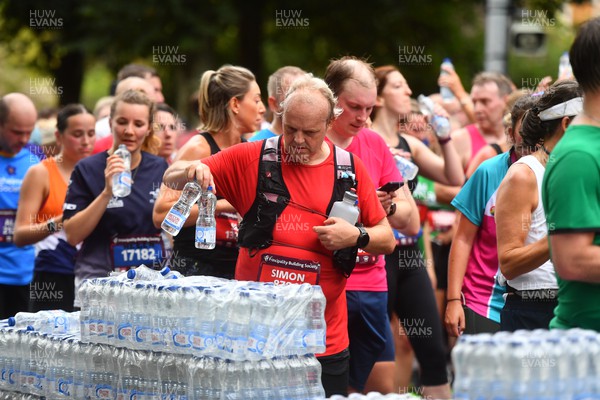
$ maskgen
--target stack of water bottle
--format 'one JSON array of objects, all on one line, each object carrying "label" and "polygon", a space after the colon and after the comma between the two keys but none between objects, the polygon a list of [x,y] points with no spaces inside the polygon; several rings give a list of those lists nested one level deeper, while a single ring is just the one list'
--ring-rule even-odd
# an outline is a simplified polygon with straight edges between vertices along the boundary
[{"label": "stack of water bottle", "polygon": [[263,399],[314,399],[324,397],[320,382],[321,367],[315,357],[310,355],[285,357],[248,362],[237,362],[217,358],[133,350],[106,345],[80,342],[75,335],[52,335],[0,325],[0,399],[32,399],[42,395],[47,399],[171,399],[175,400],[232,399],[258,398]]},{"label": "stack of water bottle", "polygon": [[452,358],[455,371],[455,379],[453,387],[455,399],[530,399],[559,400],[600,398],[600,335],[594,331],[578,329],[565,330],[551,330],[517,331],[513,333],[501,332],[494,334],[462,335],[452,352]]},{"label": "stack of water bottle", "polygon": [[339,395],[334,395],[327,399],[332,400],[412,400],[418,399],[422,398],[414,394],[406,393],[401,394],[395,393],[383,394],[376,392],[370,392],[365,395],[358,393],[353,393],[346,397]]},{"label": "stack of water bottle", "polygon": [[276,285],[265,283],[234,281],[204,276],[199,276],[176,279],[166,279],[154,271],[156,280],[147,281],[123,279],[119,276],[84,281],[79,293],[82,300],[81,317],[81,340],[140,350],[149,350],[200,356],[211,356],[239,361],[294,355],[321,353],[325,350],[325,322],[324,318],[325,298],[320,287],[307,284],[297,285]]}]

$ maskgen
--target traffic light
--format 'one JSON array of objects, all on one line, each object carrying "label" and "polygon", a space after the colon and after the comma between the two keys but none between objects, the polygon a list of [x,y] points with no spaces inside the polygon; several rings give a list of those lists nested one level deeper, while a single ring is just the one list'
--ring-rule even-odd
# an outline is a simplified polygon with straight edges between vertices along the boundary
[{"label": "traffic light", "polygon": [[538,24],[531,24],[520,22],[513,22],[510,32],[510,43],[512,51],[517,55],[534,56],[542,56],[546,54],[546,48],[547,36],[542,26]]}]

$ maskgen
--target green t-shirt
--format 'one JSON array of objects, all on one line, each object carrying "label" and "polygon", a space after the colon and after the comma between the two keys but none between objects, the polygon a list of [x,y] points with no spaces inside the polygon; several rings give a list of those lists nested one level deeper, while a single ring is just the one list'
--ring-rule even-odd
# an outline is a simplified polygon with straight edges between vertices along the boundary
[{"label": "green t-shirt", "polygon": [[[595,232],[593,243],[600,246],[600,128],[591,126],[577,125],[568,128],[564,136],[554,149],[548,161],[542,187],[542,198],[547,221],[549,234],[576,232]],[[578,327],[600,331],[600,284],[561,280],[557,275],[559,288],[558,297],[558,305],[554,311],[555,316],[550,323],[550,328],[566,329]]]}]

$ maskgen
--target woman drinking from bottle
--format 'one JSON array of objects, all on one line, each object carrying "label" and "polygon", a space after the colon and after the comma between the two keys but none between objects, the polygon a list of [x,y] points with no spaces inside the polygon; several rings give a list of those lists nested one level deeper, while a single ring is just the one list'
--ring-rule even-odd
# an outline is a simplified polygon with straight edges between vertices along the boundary
[{"label": "woman drinking from bottle", "polygon": [[[68,242],[73,245],[83,242],[75,264],[75,282],[77,288],[83,279],[106,276],[112,271],[123,270],[143,264],[150,266],[154,263],[159,263],[164,252],[164,247],[159,230],[153,226],[151,218],[152,211],[167,164],[165,160],[155,155],[160,144],[151,129],[154,112],[154,103],[142,92],[129,90],[116,97],[112,105],[109,122],[114,140],[112,148],[83,160],[76,165],[72,174],[65,201],[63,219]],[[131,193],[125,197],[116,197],[113,191],[113,176],[122,173],[126,167],[124,160],[114,153],[120,145],[124,145],[130,154],[130,177]]]}]

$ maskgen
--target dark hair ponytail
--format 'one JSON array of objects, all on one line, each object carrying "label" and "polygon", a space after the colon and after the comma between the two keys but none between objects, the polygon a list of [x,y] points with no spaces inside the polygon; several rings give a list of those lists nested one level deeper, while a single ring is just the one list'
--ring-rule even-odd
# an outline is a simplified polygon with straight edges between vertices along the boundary
[{"label": "dark hair ponytail", "polygon": [[86,109],[84,105],[80,104],[69,104],[60,109],[57,115],[57,130],[62,134],[67,129],[68,125],[68,119],[73,116],[81,114],[90,114],[90,112]]},{"label": "dark hair ponytail", "polygon": [[556,105],[577,97],[583,96],[582,90],[576,81],[568,80],[564,80],[555,83],[542,95],[538,99],[535,106],[526,112],[521,125],[521,136],[523,140],[523,145],[529,147],[533,148],[541,144],[547,139],[551,138],[556,132],[561,123],[562,117],[550,120],[542,121],[539,115],[542,112]]}]

